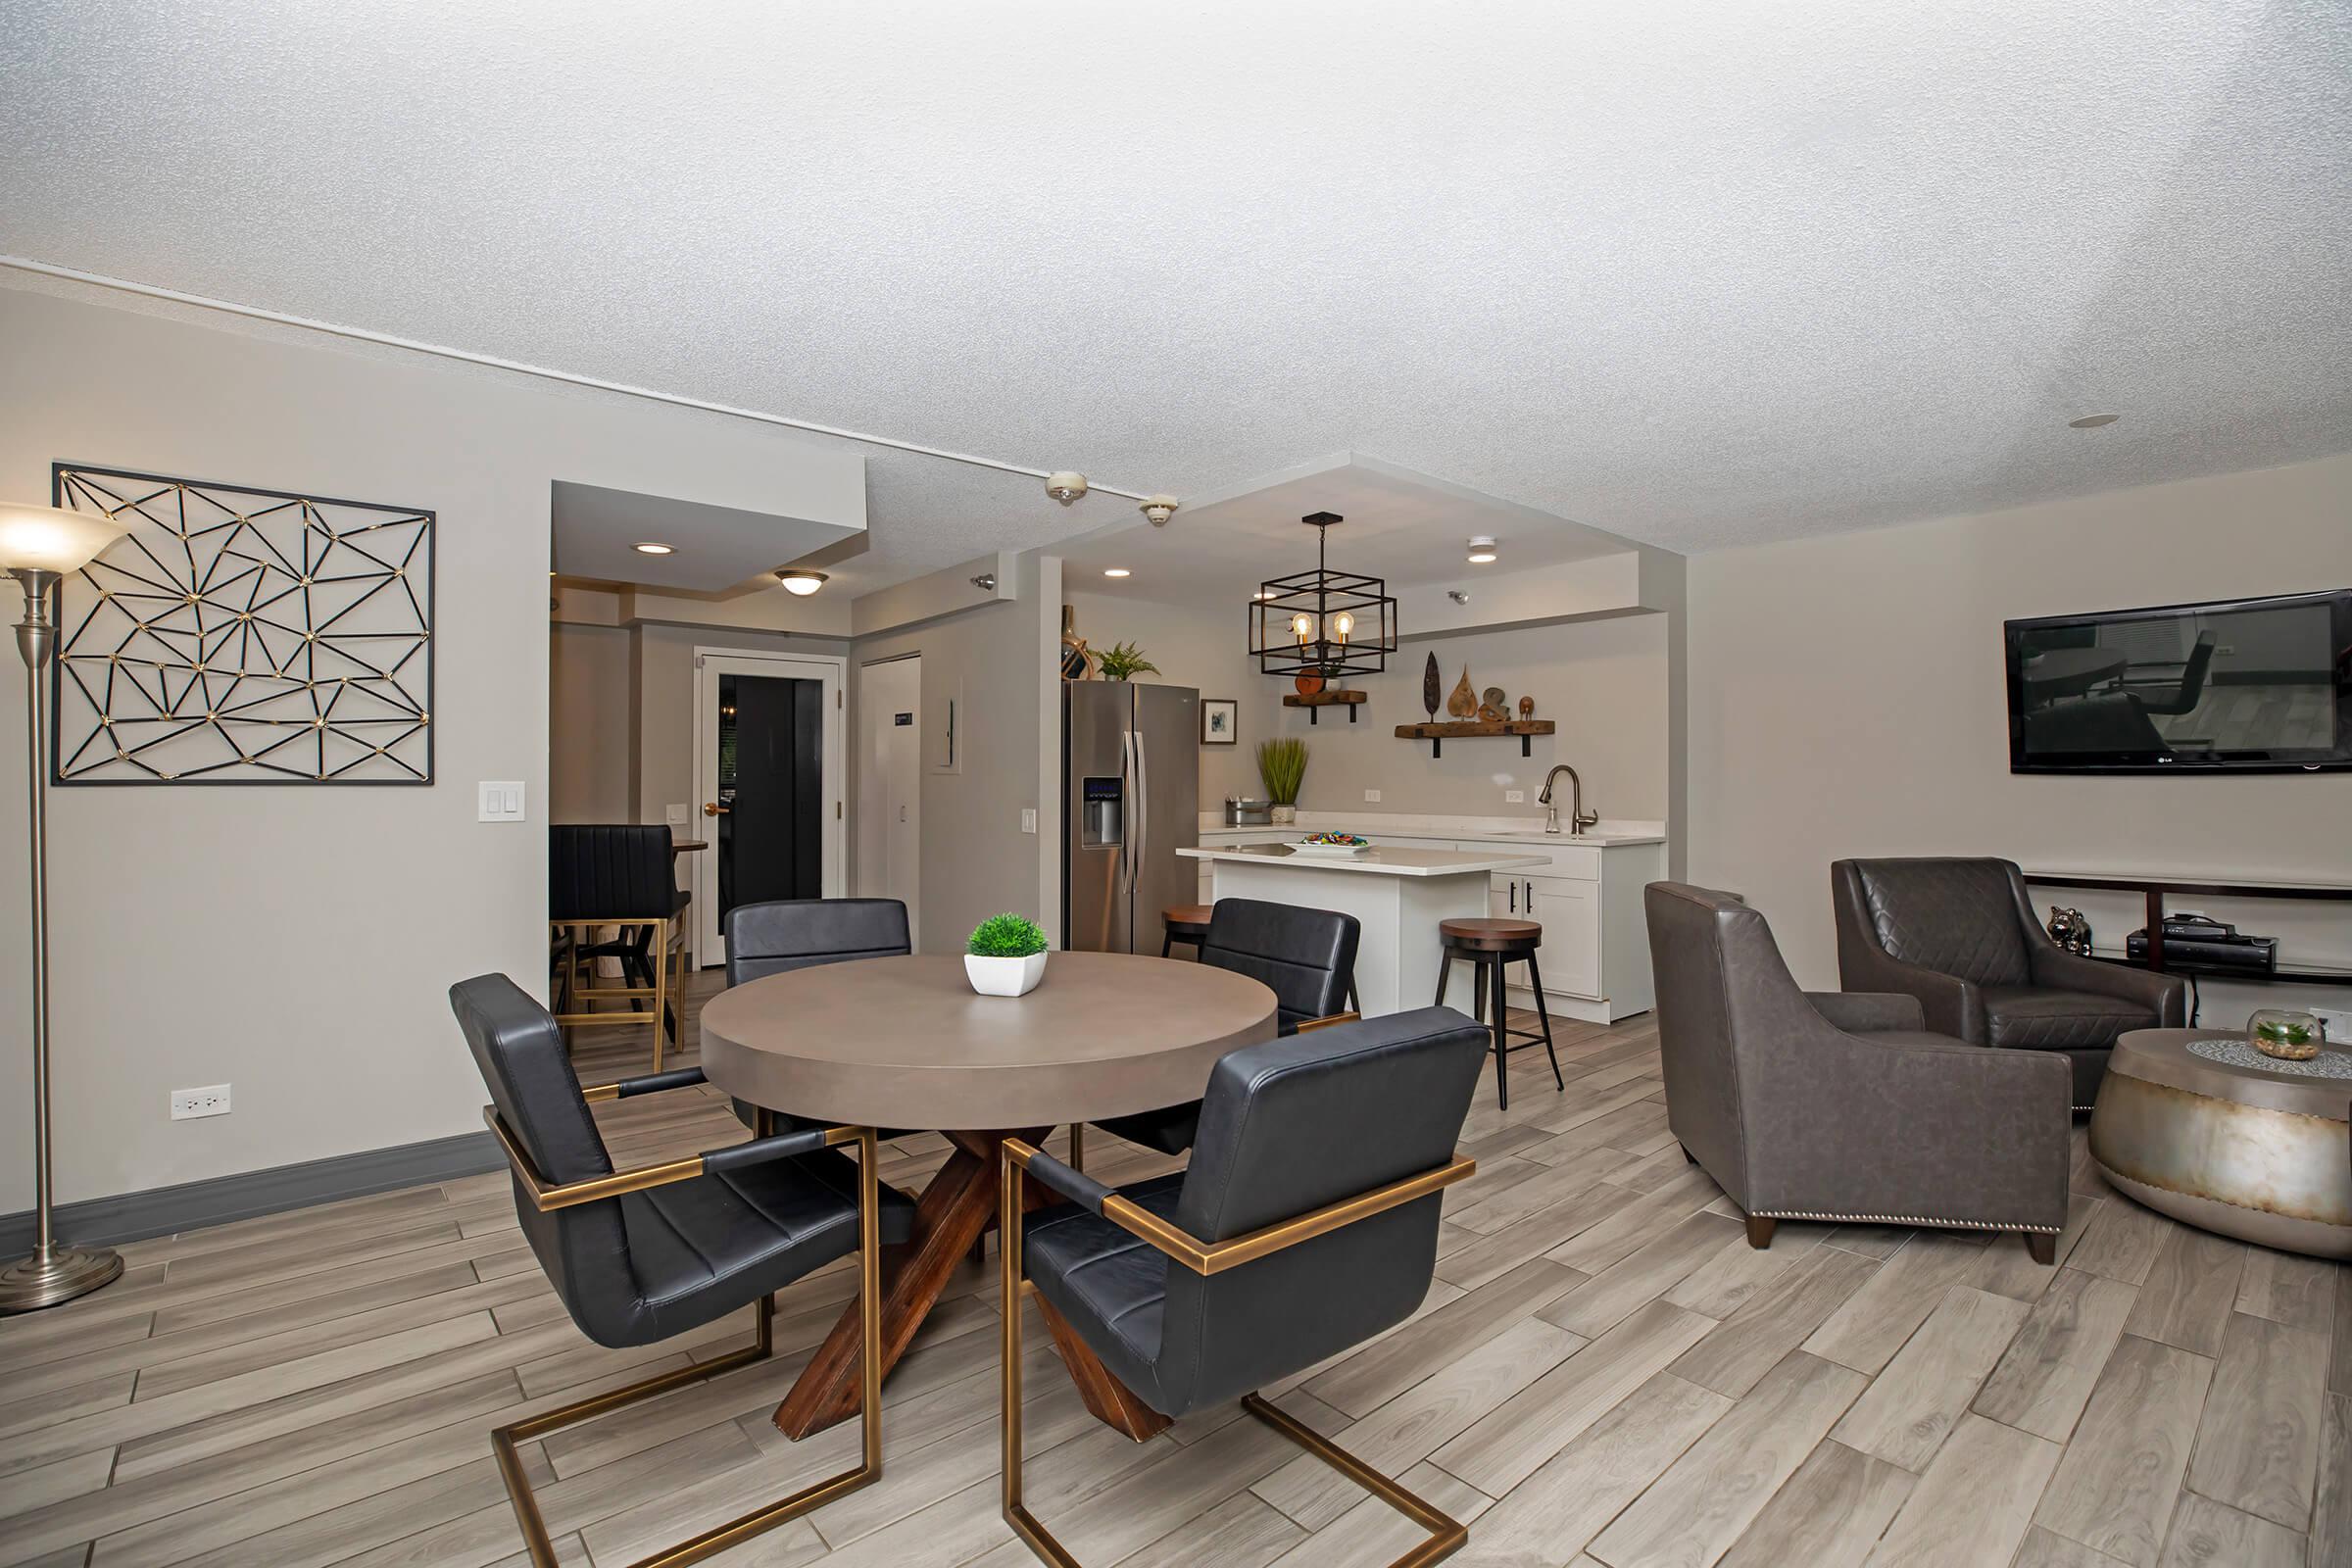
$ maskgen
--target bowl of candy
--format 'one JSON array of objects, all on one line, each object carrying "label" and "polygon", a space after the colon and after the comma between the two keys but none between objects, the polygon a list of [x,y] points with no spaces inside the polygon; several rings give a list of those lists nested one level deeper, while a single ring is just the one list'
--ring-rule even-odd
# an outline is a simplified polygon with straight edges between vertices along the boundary
[{"label": "bowl of candy", "polygon": [[1296,841],[1292,847],[1296,853],[1313,856],[1349,857],[1361,855],[1373,848],[1372,841],[1359,835],[1341,832],[1319,832]]}]

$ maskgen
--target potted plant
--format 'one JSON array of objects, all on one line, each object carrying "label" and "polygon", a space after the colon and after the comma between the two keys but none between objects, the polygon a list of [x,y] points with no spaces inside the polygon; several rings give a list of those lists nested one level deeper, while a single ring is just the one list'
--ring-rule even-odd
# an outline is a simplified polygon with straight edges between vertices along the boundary
[{"label": "potted plant", "polygon": [[1096,656],[1098,666],[1103,679],[1113,681],[1130,681],[1139,673],[1160,674],[1158,667],[1149,660],[1133,642],[1121,642]]},{"label": "potted plant", "polygon": [[1257,749],[1257,761],[1262,783],[1272,804],[1269,820],[1278,825],[1290,825],[1296,821],[1296,807],[1307,759],[1307,749],[1304,741],[1295,737],[1281,737],[1262,740]]},{"label": "potted plant", "polygon": [[1047,960],[1047,941],[1039,925],[1018,914],[1006,912],[991,916],[976,927],[970,937],[964,961],[968,981],[977,993],[988,996],[1020,997],[1041,983]]}]

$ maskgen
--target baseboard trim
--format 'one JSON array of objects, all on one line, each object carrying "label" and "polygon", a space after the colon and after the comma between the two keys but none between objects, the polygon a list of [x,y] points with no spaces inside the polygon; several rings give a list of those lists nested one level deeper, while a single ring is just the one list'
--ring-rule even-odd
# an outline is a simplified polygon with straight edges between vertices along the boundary
[{"label": "baseboard trim", "polygon": [[[492,1134],[483,1131],[60,1205],[53,1220],[57,1237],[72,1244],[106,1245],[134,1241],[421,1184],[478,1174],[503,1167],[506,1160]],[[0,1216],[0,1258],[20,1256],[31,1249],[35,1217],[28,1210]]]}]

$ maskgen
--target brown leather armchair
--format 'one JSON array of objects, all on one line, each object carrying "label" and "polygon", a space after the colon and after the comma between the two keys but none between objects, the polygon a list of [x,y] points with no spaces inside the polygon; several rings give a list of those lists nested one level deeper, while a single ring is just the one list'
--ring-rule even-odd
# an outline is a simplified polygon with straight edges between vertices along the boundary
[{"label": "brown leather armchair", "polygon": [[1990,858],[1839,859],[1831,868],[1841,985],[1852,990],[1904,993],[1919,998],[1929,1028],[1973,1044],[2061,1054],[2071,1062],[2073,1109],[2090,1110],[2116,1039],[2129,1030],[2185,1025],[2186,985],[2177,978],[2087,958],[2060,949],[2035,919],[2021,872],[2013,862]]},{"label": "brown leather armchair", "polygon": [[2021,1232],[2037,1261],[2051,1263],[2067,1210],[2070,1126],[2067,1064],[2047,1054],[1986,1049],[1922,1030],[1922,1005],[1909,995],[1805,994],[1788,972],[1762,915],[1732,895],[1683,884],[1653,883],[1645,891],[1669,1127],[1684,1149],[1746,1213],[1750,1246],[1766,1248],[1781,1217]]}]

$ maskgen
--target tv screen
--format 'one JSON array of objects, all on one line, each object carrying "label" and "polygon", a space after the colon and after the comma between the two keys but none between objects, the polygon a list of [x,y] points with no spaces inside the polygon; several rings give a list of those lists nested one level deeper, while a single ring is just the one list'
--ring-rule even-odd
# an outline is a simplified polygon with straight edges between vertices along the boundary
[{"label": "tv screen", "polygon": [[2005,629],[2012,771],[2180,772],[2214,770],[2276,771],[2352,768],[2352,590],[2009,621]]}]

